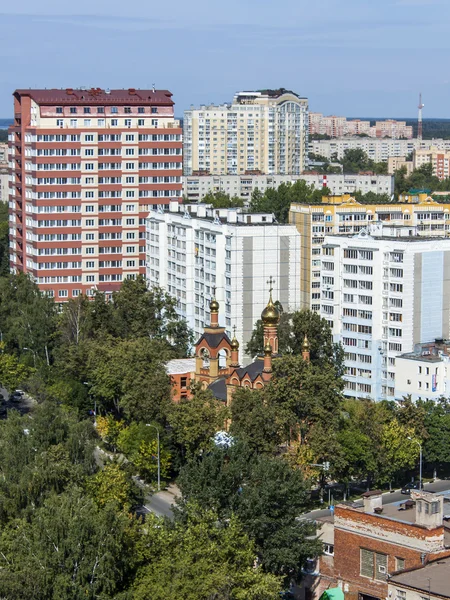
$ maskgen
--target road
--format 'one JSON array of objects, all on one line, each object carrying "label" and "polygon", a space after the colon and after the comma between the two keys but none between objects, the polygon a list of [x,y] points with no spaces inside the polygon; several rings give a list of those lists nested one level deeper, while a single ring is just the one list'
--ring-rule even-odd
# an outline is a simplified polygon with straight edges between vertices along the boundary
[{"label": "road", "polygon": [[[441,492],[450,491],[450,481],[446,480],[439,480],[433,483],[428,483],[424,484],[424,491]],[[403,500],[407,500],[409,496],[401,493],[399,489],[393,492],[386,492],[382,494],[382,504],[391,504]],[[320,509],[312,511],[301,516],[302,519],[314,519],[331,515],[331,511],[328,509]],[[362,502],[362,499],[358,499],[353,502],[357,503]]]},{"label": "road", "polygon": [[145,508],[150,512],[152,512],[158,516],[165,516],[173,519],[173,512],[172,507],[176,502],[176,498],[181,495],[179,488],[175,484],[170,484],[167,489],[156,493],[146,498]]},{"label": "road", "polygon": [[[7,411],[12,410],[16,410],[22,414],[22,415],[28,413],[36,403],[36,401],[25,393],[20,402],[11,402],[9,399],[9,395],[6,389],[0,387],[0,392],[6,400],[1,402],[1,406],[6,408]],[[5,419],[7,418],[7,412],[0,415],[0,418]]]}]

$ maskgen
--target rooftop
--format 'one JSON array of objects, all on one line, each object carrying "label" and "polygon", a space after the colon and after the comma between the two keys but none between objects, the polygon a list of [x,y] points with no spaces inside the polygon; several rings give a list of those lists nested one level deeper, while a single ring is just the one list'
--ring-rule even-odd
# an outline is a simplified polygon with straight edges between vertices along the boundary
[{"label": "rooftop", "polygon": [[169,90],[155,90],[157,89],[144,90],[131,88],[127,89],[104,90],[100,88],[60,89],[19,89],[14,92],[14,96],[28,96],[38,104],[51,105],[108,105],[112,104],[123,105],[167,105],[171,106],[175,103],[171,100],[172,94]]},{"label": "rooftop", "polygon": [[446,558],[429,563],[423,567],[413,570],[407,571],[391,577],[390,582],[394,585],[399,584],[411,589],[417,590],[421,592],[425,592],[427,596],[432,595],[437,595],[446,598],[450,598],[450,558]]},{"label": "rooftop", "polygon": [[195,358],[188,358],[186,359],[176,359],[169,361],[166,365],[166,370],[168,375],[183,374],[188,373],[195,372],[196,364]]}]

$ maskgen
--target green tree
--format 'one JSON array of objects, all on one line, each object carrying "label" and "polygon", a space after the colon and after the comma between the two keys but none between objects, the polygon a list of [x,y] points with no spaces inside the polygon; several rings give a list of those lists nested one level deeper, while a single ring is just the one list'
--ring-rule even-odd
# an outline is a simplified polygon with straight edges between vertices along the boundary
[{"label": "green tree", "polygon": [[208,192],[203,198],[201,203],[210,204],[217,209],[223,208],[244,207],[244,201],[236,196],[232,197],[228,194],[221,191],[215,192]]},{"label": "green tree", "polygon": [[140,497],[138,493],[138,489],[129,475],[122,465],[116,461],[109,464],[107,464],[87,481],[87,490],[99,506],[103,507],[110,503],[114,503],[122,510],[128,510]]},{"label": "green tree", "polygon": [[179,317],[176,311],[176,300],[160,288],[154,287],[149,289],[143,276],[136,279],[126,279],[122,285],[121,289],[113,294],[113,336],[128,339],[139,337],[146,337],[152,340],[158,340],[167,343],[177,356],[183,357],[188,354],[192,340],[192,333],[189,329],[185,320]]},{"label": "green tree", "polygon": [[258,453],[274,451],[285,439],[285,435],[288,425],[289,415],[280,410],[279,406],[267,402],[263,391],[238,388],[233,395],[231,406],[231,420],[230,433],[241,440],[245,441],[248,446]]},{"label": "green tree", "polygon": [[0,321],[2,328],[2,338],[6,345],[6,350],[20,354],[25,350],[27,356],[31,355],[31,361],[35,362],[50,363],[52,349],[55,337],[57,308],[55,302],[40,291],[38,287],[27,275],[21,273],[0,279]]},{"label": "green tree", "polygon": [[229,416],[229,412],[222,402],[216,400],[209,390],[203,390],[197,385],[193,390],[195,395],[189,400],[182,400],[169,406],[168,411],[168,422],[172,431],[172,439],[179,448],[183,459],[189,459],[207,450],[211,444],[211,439],[217,431],[223,429],[225,422]]},{"label": "green tree", "polygon": [[[117,440],[117,447],[135,467],[139,474],[145,478],[156,480],[157,474],[157,444],[156,433],[154,427],[148,427],[144,422],[139,423],[131,423],[129,427],[122,429]],[[171,463],[171,455],[163,437],[160,441],[160,453],[161,477],[164,478],[168,476]]]},{"label": "green tree", "polygon": [[307,487],[300,472],[291,468],[282,458],[252,454],[245,444],[237,443],[227,450],[216,448],[206,455],[185,465],[180,474],[179,482],[183,497],[179,519],[185,517],[188,510],[185,501],[196,502],[203,508],[214,508],[222,521],[230,518],[233,513],[239,518],[246,532],[255,543],[256,551],[264,569],[287,580],[291,577],[297,577],[308,556],[315,556],[319,551],[318,541],[308,539],[312,532],[310,525],[295,519],[304,511],[308,501]]},{"label": "green tree", "polygon": [[118,513],[111,504],[102,509],[79,488],[73,488],[59,495],[51,495],[34,513],[30,520],[21,519],[10,523],[2,532],[0,540],[1,549],[0,560],[2,575],[0,582],[0,594],[12,600],[20,600],[36,598],[55,600],[72,600],[110,598],[127,589],[131,582],[136,564],[135,553],[135,543],[137,523],[126,514]]},{"label": "green tree", "polygon": [[90,387],[90,392],[105,410],[124,414],[129,420],[150,421],[154,419],[164,422],[167,407],[171,401],[171,387],[170,380],[165,370],[165,362],[172,357],[165,343],[145,338],[127,339],[123,340],[110,338],[91,341],[88,348],[87,377]]},{"label": "green tree", "polygon": [[380,480],[386,482],[392,481],[396,475],[413,467],[419,455],[419,449],[417,444],[407,438],[415,438],[415,432],[413,428],[405,426],[399,423],[396,418],[384,425],[382,436],[383,457],[384,459],[380,475]]},{"label": "green tree", "polygon": [[[298,355],[302,353],[302,346],[306,335],[309,342],[311,363],[316,364],[323,364],[327,363],[334,364],[338,375],[343,374],[344,364],[344,353],[341,345],[333,343],[331,330],[327,321],[315,312],[304,309],[291,314],[282,312],[278,329],[279,350],[280,354],[291,354]],[[251,338],[246,347],[246,352],[252,356],[263,353],[264,345],[264,333],[262,321],[258,320],[255,325]]]},{"label": "green tree", "polygon": [[250,540],[236,516],[231,516],[229,522],[219,522],[217,513],[210,509],[204,509],[194,504],[189,504],[186,511],[186,518],[172,523],[162,522],[156,518],[150,519],[149,536],[149,550],[148,563],[139,571],[132,597],[136,600],[174,600],[180,598],[187,600],[209,600],[214,597],[220,600],[269,600],[278,598],[281,587],[280,579],[272,575],[264,573],[261,567],[254,567],[256,555],[254,545]]},{"label": "green tree", "polygon": [[[19,387],[30,377],[34,370],[34,369],[20,362],[19,361],[16,356],[2,352],[0,355],[0,381],[3,387],[7,389],[10,392]],[[4,344],[0,342],[0,346],[3,351]]]}]

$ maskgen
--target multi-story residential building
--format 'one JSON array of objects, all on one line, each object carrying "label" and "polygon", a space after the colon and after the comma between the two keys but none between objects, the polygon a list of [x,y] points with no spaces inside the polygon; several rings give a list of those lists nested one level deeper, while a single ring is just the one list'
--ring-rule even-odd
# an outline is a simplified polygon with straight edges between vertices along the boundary
[{"label": "multi-story residential building", "polygon": [[371,125],[370,121],[365,121],[358,119],[353,119],[355,120],[350,120],[346,122],[345,131],[344,135],[370,135],[371,131]]},{"label": "multi-story residential building", "polygon": [[373,223],[380,222],[385,225],[404,225],[408,227],[408,234],[435,237],[448,236],[450,231],[450,204],[443,198],[443,202],[436,202],[423,193],[402,194],[398,202],[379,204],[361,204],[348,194],[336,196],[323,196],[321,205],[291,204],[289,222],[295,224],[301,235],[301,281],[300,286],[302,306],[316,311],[320,311],[321,287],[321,247],[326,234],[356,234]]},{"label": "multi-story residential building", "polygon": [[413,126],[407,126],[405,121],[386,120],[384,121],[376,121],[375,125],[368,134],[374,137],[389,137],[395,139],[403,138],[410,139],[413,137]]},{"label": "multi-story residential building", "polygon": [[396,357],[395,362],[395,399],[400,400],[406,396],[410,396],[415,401],[421,399],[428,399],[437,400],[443,396],[448,398],[450,394],[450,344],[448,340],[437,339],[433,341],[416,345],[413,351]]},{"label": "multi-story residential building", "polygon": [[13,270],[29,273],[44,291],[62,301],[83,293],[91,294],[95,288],[108,292],[117,288],[123,279],[145,273],[145,218],[151,208],[181,197],[182,155],[182,133],[174,116],[172,94],[165,90],[104,90],[92,89],[17,90],[14,95],[14,124],[9,128],[10,192],[10,265]]},{"label": "multi-story residential building", "polygon": [[414,170],[425,164],[431,164],[433,169],[433,174],[441,180],[446,179],[450,177],[450,149],[447,151],[443,151],[432,145],[429,149],[415,149],[413,156],[413,160]]},{"label": "multi-story residential building", "polygon": [[394,191],[394,179],[391,175],[346,174],[330,174],[324,175],[312,172],[299,175],[207,175],[187,176],[183,178],[183,197],[190,202],[200,202],[209,193],[223,192],[233,197],[238,197],[246,202],[250,201],[253,191],[257,189],[264,193],[268,188],[277,188],[283,183],[294,183],[298,180],[302,180],[319,190],[325,187],[334,195],[359,192],[366,193],[370,191],[379,194],[386,194],[391,195]]},{"label": "multi-story residential building", "polygon": [[0,144],[0,202],[8,202],[9,194],[9,181],[8,158],[8,144]]},{"label": "multi-story residential building", "polygon": [[376,121],[373,127],[370,121],[357,119],[348,120],[344,117],[332,116],[325,116],[320,113],[310,113],[309,118],[309,131],[310,135],[318,134],[325,135],[334,138],[340,138],[345,136],[358,135],[366,135],[373,138],[378,138],[389,137],[395,139],[404,138],[409,139],[413,137],[413,130],[412,126],[407,126],[405,121],[388,120],[380,121]]},{"label": "multi-story residential building", "polygon": [[345,352],[345,394],[354,397],[368,397],[374,400],[395,398],[396,357],[412,350],[422,340],[448,337],[450,333],[450,278],[450,238],[435,239],[409,235],[409,228],[402,228],[398,231],[387,230],[381,226],[374,226],[369,233],[365,230],[353,235],[326,235],[322,249],[321,280],[321,316],[327,319],[332,329],[334,340],[342,344]]},{"label": "multi-story residential building", "polygon": [[329,160],[336,158],[340,161],[343,157],[346,149],[361,149],[367,154],[369,158],[377,162],[387,161],[389,157],[402,157],[408,155],[417,149],[428,149],[432,146],[436,146],[441,151],[450,151],[450,140],[441,140],[397,139],[381,138],[379,139],[359,137],[346,137],[327,140],[311,140],[309,144],[309,152],[323,156]]},{"label": "multi-story residential building", "polygon": [[8,166],[8,143],[0,143],[0,166],[4,165]]},{"label": "multi-story residential building", "polygon": [[309,131],[310,135],[316,134],[327,135],[331,137],[342,137],[345,133],[346,119],[345,117],[331,116],[325,116],[319,113],[309,113]]},{"label": "multi-story residential building", "polygon": [[306,166],[308,142],[308,100],[290,91],[281,89],[236,93],[232,103],[219,106],[202,106],[185,111],[184,118],[184,175],[191,175],[200,172],[216,175],[225,174],[243,174],[248,171],[258,171],[265,174],[300,174]]},{"label": "multi-story residential building", "polygon": [[[324,590],[331,586],[337,586],[344,592],[346,600],[428,600],[428,594],[404,595],[399,591],[407,588],[425,589],[424,573],[437,573],[430,565],[447,564],[450,553],[448,518],[448,492],[437,494],[421,491],[412,491],[411,498],[399,503],[383,504],[381,490],[363,493],[363,502],[351,505],[339,504],[335,507],[334,514],[327,519],[327,530],[334,529],[326,533],[333,543],[324,543],[324,554],[320,557],[315,571],[306,577],[303,583],[304,598],[318,600]],[[443,583],[440,579],[430,583],[429,588],[440,599],[439,590],[444,589]],[[394,589],[396,595],[390,594]],[[429,600],[434,600],[433,594]]]},{"label": "multi-story residential building", "polygon": [[403,156],[399,157],[389,157],[387,163],[388,161],[388,170],[387,168],[389,174],[394,175],[397,170],[401,168],[405,168],[407,178],[411,174],[414,169],[414,164],[412,160],[408,160]]},{"label": "multi-story residential building", "polygon": [[221,325],[225,327],[227,335],[231,338],[232,328],[236,325],[236,337],[244,353],[246,344],[250,339],[254,326],[267,302],[267,281],[273,279],[274,297],[278,299],[286,311],[298,310],[300,303],[299,295],[300,277],[300,237],[294,225],[277,225],[272,214],[247,214],[238,209],[213,209],[207,205],[181,205],[172,201],[167,212],[160,209],[151,211],[147,220],[147,278],[150,284],[161,286],[177,299],[179,315],[184,317],[197,336],[201,335],[205,327],[210,321],[209,301],[216,290],[216,297],[222,308],[220,314]]}]

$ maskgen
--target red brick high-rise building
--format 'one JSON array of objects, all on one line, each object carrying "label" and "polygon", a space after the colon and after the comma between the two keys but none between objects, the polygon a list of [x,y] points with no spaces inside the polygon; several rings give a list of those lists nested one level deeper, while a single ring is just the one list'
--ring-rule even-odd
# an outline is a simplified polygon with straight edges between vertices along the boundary
[{"label": "red brick high-rise building", "polygon": [[10,192],[10,265],[13,270],[29,273],[44,291],[63,301],[83,293],[92,294],[96,288],[107,293],[117,290],[124,279],[145,273],[145,218],[151,208],[182,197],[182,131],[174,117],[174,103],[168,90],[105,90],[95,89],[79,89],[17,90],[14,94],[14,123],[9,130]]}]

